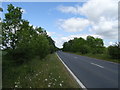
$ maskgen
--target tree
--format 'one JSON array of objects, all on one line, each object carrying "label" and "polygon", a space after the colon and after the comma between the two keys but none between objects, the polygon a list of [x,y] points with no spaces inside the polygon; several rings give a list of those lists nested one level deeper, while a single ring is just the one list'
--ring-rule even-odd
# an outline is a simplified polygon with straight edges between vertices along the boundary
[{"label": "tree", "polygon": [[87,36],[87,43],[89,46],[93,48],[94,46],[95,48],[95,38],[92,36]]},{"label": "tree", "polygon": [[87,40],[84,39],[80,37],[81,38],[74,38],[73,40],[69,40],[69,41],[64,43],[63,46],[63,50],[67,51],[76,52],[80,52],[82,54],[90,53],[90,52],[94,54],[100,54],[104,52],[104,44],[102,39],[100,38],[95,38],[92,36],[87,36]]},{"label": "tree", "polygon": [[51,37],[47,36],[47,38],[49,42],[50,49],[50,53],[52,53],[56,51],[56,48],[55,43],[52,39]]},{"label": "tree", "polygon": [[87,36],[87,43],[91,50],[91,53],[96,54],[100,54],[104,52],[104,47],[105,49],[103,41],[101,38],[95,38],[92,36]]},{"label": "tree", "polygon": [[112,58],[116,59],[120,59],[120,42],[118,43],[116,43],[116,44],[112,46],[112,45],[108,47],[108,53],[111,57]]},{"label": "tree", "polygon": [[21,8],[17,7],[15,7],[11,4],[9,5],[8,6],[8,13],[5,14],[5,19],[3,21],[2,25],[3,30],[2,41],[2,47],[4,47],[3,51],[4,50],[5,50],[9,53],[5,56],[9,57],[8,56],[14,60],[18,63],[21,63],[29,61],[32,58],[36,56],[40,56],[38,57],[43,58],[50,53],[53,53],[55,50],[56,49],[55,44],[51,37],[47,35],[46,30],[40,27],[32,28],[34,27],[29,25],[29,21],[22,19],[22,13]]},{"label": "tree", "polygon": [[17,32],[16,34],[17,30],[20,30],[20,26],[22,14],[21,8],[17,7],[16,8],[11,4],[9,5],[8,6],[8,10],[7,8],[8,12],[8,13],[5,14],[5,19],[3,21],[2,25],[2,29],[3,33],[2,31],[3,39],[3,46],[7,48],[15,49],[16,48],[16,44],[18,40],[17,36]]}]

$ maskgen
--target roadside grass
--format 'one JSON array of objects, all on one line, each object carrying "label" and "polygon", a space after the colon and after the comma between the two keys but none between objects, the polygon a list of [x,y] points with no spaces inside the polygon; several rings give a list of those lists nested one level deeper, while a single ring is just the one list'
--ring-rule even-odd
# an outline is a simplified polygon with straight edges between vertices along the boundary
[{"label": "roadside grass", "polygon": [[45,59],[39,60],[39,58],[37,57],[33,59],[29,62],[20,66],[16,66],[12,64],[13,63],[7,60],[3,60],[3,81],[2,79],[3,88],[80,88],[78,84],[77,83],[66,69],[59,59],[58,58],[55,53],[53,54],[48,55]]},{"label": "roadside grass", "polygon": [[105,54],[85,54],[85,56],[86,56],[98,59],[109,61],[117,63],[120,63],[120,59],[111,59],[111,57],[109,55]]},{"label": "roadside grass", "polygon": [[120,63],[120,59],[112,59],[109,55],[105,54],[92,54],[90,53],[86,54],[82,54],[78,52],[74,53],[72,52],[68,52],[70,53],[79,55],[84,56],[86,56],[97,59],[104,60],[117,63]]}]

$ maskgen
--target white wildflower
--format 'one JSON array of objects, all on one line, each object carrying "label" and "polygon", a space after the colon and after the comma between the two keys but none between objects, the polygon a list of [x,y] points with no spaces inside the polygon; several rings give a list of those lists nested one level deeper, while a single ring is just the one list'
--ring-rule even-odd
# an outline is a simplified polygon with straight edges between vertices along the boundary
[{"label": "white wildflower", "polygon": [[38,76],[38,74],[35,75]]},{"label": "white wildflower", "polygon": [[15,85],[15,87],[18,87],[18,85]]},{"label": "white wildflower", "polygon": [[63,80],[62,83],[64,82]]},{"label": "white wildflower", "polygon": [[57,81],[56,78],[55,81]]},{"label": "white wildflower", "polygon": [[44,80],[47,81],[47,79]]},{"label": "white wildflower", "polygon": [[62,86],[61,82],[59,85],[62,87]]},{"label": "white wildflower", "polygon": [[60,76],[59,77],[60,79]]},{"label": "white wildflower", "polygon": [[50,85],[47,86],[50,87]]},{"label": "white wildflower", "polygon": [[31,86],[30,88],[32,88]]}]

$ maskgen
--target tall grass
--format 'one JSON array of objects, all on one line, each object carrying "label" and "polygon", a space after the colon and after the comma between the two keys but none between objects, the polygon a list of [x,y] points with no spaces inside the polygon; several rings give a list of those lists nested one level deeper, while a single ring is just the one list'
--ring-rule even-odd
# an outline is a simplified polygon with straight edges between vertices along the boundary
[{"label": "tall grass", "polygon": [[29,62],[25,64],[18,66],[14,65],[13,62],[7,61],[9,60],[4,60],[3,63],[3,70],[4,68],[3,75],[3,88],[76,88],[80,87],[78,85],[72,77],[67,71],[63,65],[60,61],[55,54],[50,54],[52,55],[48,55],[45,59],[39,60],[38,56]]}]

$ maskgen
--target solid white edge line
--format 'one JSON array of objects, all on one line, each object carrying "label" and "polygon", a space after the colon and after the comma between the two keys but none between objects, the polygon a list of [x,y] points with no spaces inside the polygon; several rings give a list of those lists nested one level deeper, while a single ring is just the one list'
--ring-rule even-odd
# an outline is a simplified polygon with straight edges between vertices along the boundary
[{"label": "solid white edge line", "polygon": [[70,73],[78,83],[80,86],[80,88],[81,86],[83,90],[87,90],[87,89],[80,81],[73,73],[68,67],[62,60],[57,53],[56,54],[60,60]]}]

